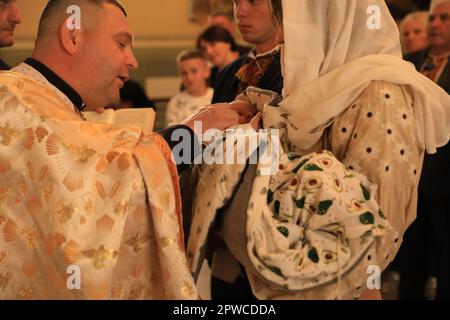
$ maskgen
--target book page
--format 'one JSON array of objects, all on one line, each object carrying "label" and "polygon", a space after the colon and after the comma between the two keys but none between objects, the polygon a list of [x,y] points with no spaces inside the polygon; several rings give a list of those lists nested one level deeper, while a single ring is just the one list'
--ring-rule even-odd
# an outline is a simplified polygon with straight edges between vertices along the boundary
[{"label": "book page", "polygon": [[151,108],[131,108],[127,109],[120,109],[116,110],[110,109],[105,110],[102,114],[95,112],[84,112],[84,115],[87,121],[97,122],[120,125],[130,126],[134,126],[139,128],[143,130],[145,134],[150,134],[153,130],[155,119],[155,111]]},{"label": "book page", "polygon": [[113,124],[135,126],[141,128],[146,135],[152,132],[155,120],[155,111],[151,108],[132,108],[128,109],[120,109],[115,111],[114,115]]},{"label": "book page", "polygon": [[89,121],[94,122],[108,123],[111,124],[113,123],[114,111],[113,109],[107,109],[102,113],[98,113],[94,111],[83,112],[84,117]]}]

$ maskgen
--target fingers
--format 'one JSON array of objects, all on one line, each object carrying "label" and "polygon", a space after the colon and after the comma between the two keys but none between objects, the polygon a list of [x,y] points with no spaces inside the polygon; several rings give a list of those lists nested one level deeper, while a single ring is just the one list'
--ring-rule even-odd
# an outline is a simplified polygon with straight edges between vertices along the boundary
[{"label": "fingers", "polygon": [[261,124],[263,113],[259,112],[250,122],[250,123],[252,127],[255,131],[258,131],[261,126]]},{"label": "fingers", "polygon": [[240,118],[238,113],[232,110],[228,109],[223,109],[225,110],[216,110],[214,111],[214,115],[212,115],[212,118],[207,120],[211,120],[213,124],[210,128],[216,128],[220,130],[223,130],[239,124],[239,118]]},{"label": "fingers", "polygon": [[223,104],[218,106],[216,105],[210,106],[205,108],[190,118],[183,122],[186,125],[195,130],[195,122],[202,122],[202,133],[210,129],[216,129],[223,130],[235,125],[239,123],[239,114],[236,112],[230,109],[228,104]]},{"label": "fingers", "polygon": [[255,104],[251,104],[247,102],[238,100],[230,103],[230,108],[235,111],[239,113],[249,113],[256,114],[258,111]]}]

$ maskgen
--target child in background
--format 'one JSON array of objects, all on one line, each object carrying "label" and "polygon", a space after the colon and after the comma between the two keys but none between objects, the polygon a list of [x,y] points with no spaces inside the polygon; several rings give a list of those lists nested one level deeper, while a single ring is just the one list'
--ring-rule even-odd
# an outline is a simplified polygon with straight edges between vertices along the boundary
[{"label": "child in background", "polygon": [[171,99],[168,104],[166,114],[166,125],[168,126],[178,124],[198,111],[202,108],[210,104],[213,96],[213,89],[207,86],[207,81],[210,75],[210,69],[207,60],[202,52],[195,50],[188,50],[180,53],[177,60],[179,71],[183,85],[186,89],[173,97]]}]

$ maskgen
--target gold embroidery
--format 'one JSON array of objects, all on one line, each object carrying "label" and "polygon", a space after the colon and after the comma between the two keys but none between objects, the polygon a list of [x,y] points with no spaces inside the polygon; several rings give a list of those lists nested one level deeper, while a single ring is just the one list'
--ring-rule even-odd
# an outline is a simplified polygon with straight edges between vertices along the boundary
[{"label": "gold embroidery", "polygon": [[124,145],[129,142],[129,136],[127,132],[126,131],[122,131],[117,137],[115,143],[114,141],[113,149],[116,149],[123,146]]},{"label": "gold embroidery", "polygon": [[44,200],[48,202],[53,193],[53,189],[52,186],[47,186],[42,189],[41,195]]},{"label": "gold embroidery", "polygon": [[138,231],[136,235],[136,236],[130,239],[126,242],[126,245],[130,246],[136,254],[140,252],[143,248],[146,243],[150,241],[150,236],[148,235],[141,235]]},{"label": "gold embroidery", "polygon": [[70,152],[75,156],[77,157],[76,160],[77,162],[82,164],[86,164],[92,156],[96,155],[97,153],[94,149],[90,149],[85,145],[80,146],[71,144],[67,144],[63,143],[62,145]]},{"label": "gold embroidery", "polygon": [[88,201],[85,205],[84,209],[87,214],[90,215],[94,214],[96,209],[95,205],[92,200],[88,200]]},{"label": "gold embroidery", "polygon": [[127,200],[121,200],[120,202],[116,203],[114,210],[114,212],[117,216],[122,217],[124,217],[126,212],[128,211],[131,203]]},{"label": "gold embroidery", "polygon": [[67,204],[63,203],[60,203],[57,208],[56,211],[56,216],[59,222],[63,224],[67,223],[71,220],[73,215],[76,211],[76,209],[73,204],[69,203]]},{"label": "gold embroidery", "polygon": [[171,195],[169,192],[165,191],[160,195],[160,202],[163,207],[164,208],[168,208],[170,203]]},{"label": "gold embroidery", "polygon": [[10,194],[11,190],[9,188],[2,186],[0,186],[0,205],[5,205],[8,197]]},{"label": "gold embroidery", "polygon": [[186,281],[183,286],[179,289],[179,293],[180,293],[182,297],[188,298],[193,296],[195,293],[195,292],[191,285],[189,285]]},{"label": "gold embroidery", "polygon": [[136,300],[142,297],[142,292],[145,288],[145,287],[139,284],[134,284],[130,290],[129,299],[132,300]]},{"label": "gold embroidery", "polygon": [[19,136],[19,132],[11,128],[10,127],[8,123],[6,126],[0,126],[0,137],[2,138],[0,142],[3,146],[8,146],[12,143],[13,139]]},{"label": "gold embroidery", "polygon": [[111,291],[111,298],[114,299],[119,299],[121,298],[123,289],[121,285],[115,285]]},{"label": "gold embroidery", "polygon": [[35,132],[36,137],[39,143],[41,143],[44,138],[49,134],[47,130],[41,127],[38,127]]},{"label": "gold embroidery", "polygon": [[177,241],[174,239],[168,238],[166,237],[162,237],[164,238],[160,238],[160,242],[162,247],[163,248],[167,247],[175,243]]},{"label": "gold embroidery", "polygon": [[3,291],[5,291],[8,286],[11,279],[12,279],[12,275],[10,273],[6,273],[2,274],[0,272],[0,289]]},{"label": "gold embroidery", "polygon": [[32,300],[33,297],[32,290],[30,289],[21,288],[18,293],[16,297],[16,299],[19,299]]},{"label": "gold embroidery", "polygon": [[35,244],[39,239],[39,233],[36,228],[24,228],[19,231],[19,232],[26,242],[26,243],[30,249],[35,249]]},{"label": "gold embroidery", "polygon": [[104,245],[101,245],[97,250],[93,249],[88,251],[82,251],[83,255],[93,260],[94,265],[95,269],[99,270],[102,269],[106,268],[105,262],[107,262],[111,261],[115,258],[117,257],[117,251],[115,251],[111,249],[105,249]]}]

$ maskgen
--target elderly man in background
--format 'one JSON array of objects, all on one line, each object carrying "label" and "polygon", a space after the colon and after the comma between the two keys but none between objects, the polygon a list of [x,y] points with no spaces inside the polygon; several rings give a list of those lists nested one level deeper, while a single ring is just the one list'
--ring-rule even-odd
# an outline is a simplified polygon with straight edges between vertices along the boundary
[{"label": "elderly man in background", "polygon": [[[450,239],[448,235],[448,229],[450,225],[450,207],[448,201],[450,197],[450,172],[449,167],[450,148],[448,144],[438,149],[436,154],[425,154],[423,169],[419,191],[418,217],[407,232],[397,260],[400,277],[399,299],[425,299],[442,298],[447,300],[450,296]],[[416,69],[436,83],[450,94],[450,67],[449,63],[450,51],[450,0],[439,0],[433,2],[431,7],[428,28],[429,48],[409,55],[404,58],[414,63]]]}]

